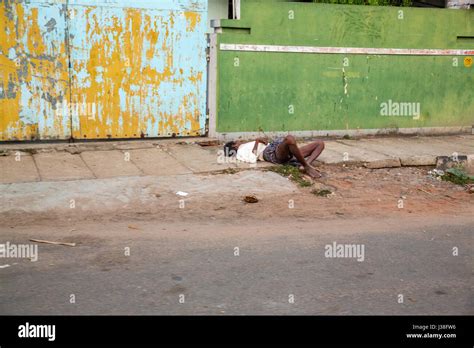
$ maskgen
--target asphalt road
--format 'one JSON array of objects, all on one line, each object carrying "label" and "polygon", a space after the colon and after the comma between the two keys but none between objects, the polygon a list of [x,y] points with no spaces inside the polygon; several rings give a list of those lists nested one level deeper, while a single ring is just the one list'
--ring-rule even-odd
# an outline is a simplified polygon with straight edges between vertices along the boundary
[{"label": "asphalt road", "polygon": [[[468,216],[460,217],[373,218],[355,219],[342,217],[338,219],[268,218],[257,221],[223,219],[165,223],[158,220],[60,223],[56,224],[38,222],[33,225],[0,227],[3,241],[20,244],[29,243],[29,237],[78,243],[73,247],[38,243],[38,260],[5,258],[0,260],[0,313],[20,315],[32,314],[208,314],[219,315],[242,314],[305,314],[328,315],[367,314],[473,314],[472,267],[474,221]],[[327,245],[356,244],[365,252],[357,257],[334,258],[326,257]],[[460,254],[452,255],[456,246]]]}]

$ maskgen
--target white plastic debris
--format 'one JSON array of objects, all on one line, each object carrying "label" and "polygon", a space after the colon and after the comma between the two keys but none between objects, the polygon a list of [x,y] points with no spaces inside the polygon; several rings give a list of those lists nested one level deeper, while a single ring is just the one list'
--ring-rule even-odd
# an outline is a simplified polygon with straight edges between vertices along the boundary
[{"label": "white plastic debris", "polygon": [[435,179],[440,180],[441,180],[441,177],[445,175],[445,172],[442,170],[436,169],[434,169],[428,172],[428,176],[429,176]]},{"label": "white plastic debris", "polygon": [[176,195],[180,196],[185,197],[189,195],[187,192],[179,191],[175,193],[177,194]]},{"label": "white plastic debris", "polygon": [[11,266],[8,264],[4,265],[0,265],[0,269],[6,268]]},{"label": "white plastic debris", "polygon": [[445,174],[443,170],[435,169],[432,170],[427,173],[434,176],[443,176]]}]

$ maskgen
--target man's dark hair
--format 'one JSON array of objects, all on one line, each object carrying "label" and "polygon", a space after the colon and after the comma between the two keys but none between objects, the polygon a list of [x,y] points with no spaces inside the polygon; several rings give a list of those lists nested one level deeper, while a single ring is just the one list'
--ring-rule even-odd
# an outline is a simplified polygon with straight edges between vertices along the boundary
[{"label": "man's dark hair", "polygon": [[225,156],[231,157],[235,155],[236,153],[235,148],[234,150],[235,142],[236,141],[230,141],[226,143],[225,142],[224,149]]}]

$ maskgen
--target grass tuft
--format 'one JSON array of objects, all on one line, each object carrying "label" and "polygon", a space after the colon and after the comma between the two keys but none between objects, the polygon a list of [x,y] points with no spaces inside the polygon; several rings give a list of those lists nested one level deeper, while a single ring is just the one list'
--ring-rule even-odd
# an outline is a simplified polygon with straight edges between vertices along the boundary
[{"label": "grass tuft", "polygon": [[305,179],[303,173],[300,172],[299,168],[289,165],[277,165],[279,166],[270,167],[269,170],[288,178],[299,185],[301,187],[308,187],[314,184],[310,181]]},{"label": "grass tuft", "polygon": [[332,191],[326,189],[316,190],[317,189],[313,190],[312,189],[311,193],[317,196],[324,197],[326,197],[332,194]]},{"label": "grass tuft", "polygon": [[455,184],[464,186],[468,184],[473,184],[474,182],[474,176],[471,176],[465,173],[462,169],[458,168],[451,168],[446,170],[444,175],[442,176],[442,180],[451,182]]}]

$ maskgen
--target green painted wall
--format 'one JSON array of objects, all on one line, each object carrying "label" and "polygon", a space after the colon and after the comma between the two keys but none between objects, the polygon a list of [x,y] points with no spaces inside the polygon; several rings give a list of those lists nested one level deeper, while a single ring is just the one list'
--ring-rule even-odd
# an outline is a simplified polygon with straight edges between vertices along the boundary
[{"label": "green painted wall", "polygon": [[[466,67],[463,56],[408,56],[285,53],[218,51],[217,109],[216,126],[218,132],[288,131],[467,126],[474,125],[474,66]],[[223,33],[218,35],[218,43],[303,46],[448,49],[474,49],[474,39],[465,37],[474,35],[474,11],[457,10],[297,3],[274,1],[242,0],[241,21],[223,20]],[[381,116],[381,104],[390,101],[402,103],[419,103],[421,117]],[[458,58],[458,66],[453,66],[453,58]],[[293,11],[294,19],[289,19],[289,11]],[[343,66],[344,58],[348,60],[349,66]],[[236,57],[240,63],[235,67]]]}]

